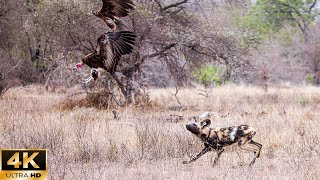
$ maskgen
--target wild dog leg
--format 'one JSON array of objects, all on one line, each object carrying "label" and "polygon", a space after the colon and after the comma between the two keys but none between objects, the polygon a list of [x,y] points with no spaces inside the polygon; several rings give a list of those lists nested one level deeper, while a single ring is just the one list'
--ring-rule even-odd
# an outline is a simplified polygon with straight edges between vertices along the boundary
[{"label": "wild dog leg", "polygon": [[195,161],[196,160],[206,153],[212,149],[208,146],[206,146],[200,153],[196,155],[197,156],[188,161],[183,161],[183,164],[188,164]]},{"label": "wild dog leg", "polygon": [[256,149],[255,149],[251,148],[253,149],[246,147],[244,146],[246,145],[238,145],[238,147],[242,150],[256,153]]},{"label": "wild dog leg", "polygon": [[262,145],[260,143],[254,142],[252,139],[249,143],[256,146],[258,148],[257,151],[256,153],[256,151],[254,152],[255,156],[254,158],[249,165],[250,166],[254,164],[256,159],[260,157],[260,153],[262,148]]},{"label": "wild dog leg", "polygon": [[[255,157],[254,158],[250,163],[249,166],[253,165],[254,164],[256,159],[260,156],[260,152],[262,147],[262,145],[258,143],[253,141],[252,139],[246,143],[245,141],[244,144],[242,140],[241,142],[241,138],[238,142],[238,145],[240,149],[247,151],[254,152]],[[247,144],[252,145],[253,145],[256,147],[248,148],[243,147]]]},{"label": "wild dog leg", "polygon": [[[243,146],[246,146],[244,145],[239,145],[239,147],[241,150],[250,151],[248,152],[253,152],[255,155],[254,159],[253,159],[249,165],[251,166],[255,161],[256,157],[256,150],[254,149],[248,148]],[[240,159],[242,160],[241,157]]]},{"label": "wild dog leg", "polygon": [[260,157],[260,153],[262,148],[262,145],[259,143],[255,142],[252,140],[248,143],[253,145],[256,146],[257,149],[254,151],[255,156],[253,160],[250,162],[249,166],[253,165],[254,164],[256,159]]},{"label": "wild dog leg", "polygon": [[260,153],[262,148],[262,144],[256,142],[252,140],[249,142],[249,143],[256,146],[258,149],[257,151],[259,152],[255,152],[256,159],[257,158],[261,157],[260,156]]},{"label": "wild dog leg", "polygon": [[221,155],[224,150],[225,149],[221,148],[217,151],[217,156],[214,160],[213,165],[214,167],[216,165]]}]

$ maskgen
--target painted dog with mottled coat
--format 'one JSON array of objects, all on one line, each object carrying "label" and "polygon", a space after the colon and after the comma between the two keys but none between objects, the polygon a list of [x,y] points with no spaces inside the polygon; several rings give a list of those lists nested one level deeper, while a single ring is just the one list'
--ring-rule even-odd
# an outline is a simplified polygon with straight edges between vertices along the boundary
[{"label": "painted dog with mottled coat", "polygon": [[[240,149],[251,151],[253,151],[255,156],[253,160],[251,161],[250,166],[254,164],[256,159],[260,156],[260,153],[262,146],[261,144],[254,141],[252,139],[256,133],[256,132],[251,126],[245,125],[234,126],[223,128],[213,128],[209,127],[211,123],[211,119],[206,119],[200,122],[194,122],[186,125],[186,129],[196,136],[201,139],[205,146],[203,150],[197,155],[193,158],[188,161],[184,161],[183,164],[187,164],[193,162],[206,153],[213,150],[217,152],[217,156],[214,161],[213,166],[216,164],[221,154],[224,150],[224,147],[237,143]],[[242,146],[249,144],[253,146],[253,149],[246,149]]]}]

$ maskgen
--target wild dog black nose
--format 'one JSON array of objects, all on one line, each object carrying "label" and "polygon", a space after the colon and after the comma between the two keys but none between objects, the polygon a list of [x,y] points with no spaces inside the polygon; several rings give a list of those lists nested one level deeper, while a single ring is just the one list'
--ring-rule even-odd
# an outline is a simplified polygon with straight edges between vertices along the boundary
[{"label": "wild dog black nose", "polygon": [[187,126],[186,124],[186,129],[190,131],[191,130],[193,129],[193,126],[189,124]]}]

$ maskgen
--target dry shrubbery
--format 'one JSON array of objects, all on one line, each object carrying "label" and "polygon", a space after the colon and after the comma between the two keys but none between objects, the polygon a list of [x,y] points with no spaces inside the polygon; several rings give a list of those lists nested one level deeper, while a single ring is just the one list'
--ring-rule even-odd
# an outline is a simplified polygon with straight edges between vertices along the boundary
[{"label": "dry shrubbery", "polygon": [[4,51],[0,48],[0,63],[1,61],[0,68],[0,96],[4,93],[10,88],[16,86],[26,85],[36,81],[36,74],[35,70],[30,63],[26,62],[28,61],[19,60],[11,56]]},{"label": "dry shrubbery", "polygon": [[69,95],[59,104],[55,106],[57,109],[64,110],[72,110],[75,108],[83,107],[88,108],[94,108],[108,110],[128,105],[132,106],[147,109],[154,108],[158,105],[153,101],[151,101],[148,94],[140,91],[134,94],[134,97],[132,103],[127,104],[123,95],[120,91],[116,92],[112,92],[107,89],[101,89],[99,90],[94,90],[86,91],[82,89],[78,92],[68,93]]},{"label": "dry shrubbery", "polygon": [[[267,94],[261,89],[250,87],[225,87],[213,90],[212,97],[202,99],[195,89],[182,89],[178,95],[182,105],[195,108],[176,110],[172,110],[171,106],[180,106],[168,89],[150,91],[150,98],[160,105],[156,109],[140,110],[136,108],[117,108],[118,116],[115,120],[111,110],[101,110],[93,108],[77,107],[70,109],[53,108],[65,100],[64,95],[44,92],[38,95],[36,87],[27,88],[17,88],[9,90],[0,102],[1,111],[0,116],[0,142],[3,148],[49,148],[49,156],[48,160],[50,179],[104,179],[111,176],[116,179],[192,179],[196,178],[204,179],[213,178],[226,179],[234,177],[255,179],[263,177],[270,178],[316,178],[320,176],[318,161],[320,154],[318,126],[320,94],[318,88],[291,88],[285,89],[271,88]],[[262,154],[253,167],[249,168],[246,164],[250,161],[252,155],[232,147],[223,154],[219,165],[213,169],[210,164],[214,153],[209,153],[196,162],[189,165],[182,165],[182,161],[187,159],[199,152],[202,148],[200,142],[185,129],[189,117],[209,110],[215,112],[212,126],[227,126],[237,124],[248,124],[256,128],[258,133],[254,139],[263,144]],[[182,115],[185,119],[174,123],[166,118],[172,114]]]},{"label": "dry shrubbery", "polygon": [[77,107],[85,107],[89,108],[91,107],[99,109],[109,109],[113,103],[112,98],[112,96],[109,91],[105,90],[103,91],[92,93],[88,93],[84,92],[77,94],[78,93],[70,95],[70,97],[66,98],[64,102],[63,103],[58,105],[57,107],[63,110],[71,110]]}]

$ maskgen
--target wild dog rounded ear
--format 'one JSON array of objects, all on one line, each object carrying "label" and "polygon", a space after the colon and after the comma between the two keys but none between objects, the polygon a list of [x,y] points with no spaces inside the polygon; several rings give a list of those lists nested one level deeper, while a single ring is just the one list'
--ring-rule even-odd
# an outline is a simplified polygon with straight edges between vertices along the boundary
[{"label": "wild dog rounded ear", "polygon": [[197,122],[197,118],[194,116],[190,118],[191,120],[192,121]]},{"label": "wild dog rounded ear", "polygon": [[211,124],[211,120],[209,119],[205,119],[207,120],[203,120],[201,123],[202,127],[205,127],[210,125]]}]

